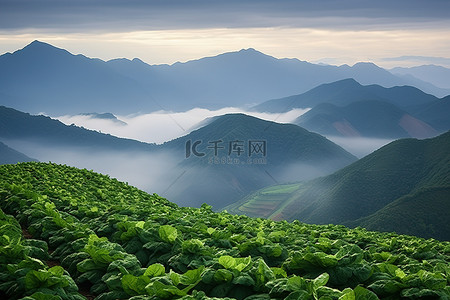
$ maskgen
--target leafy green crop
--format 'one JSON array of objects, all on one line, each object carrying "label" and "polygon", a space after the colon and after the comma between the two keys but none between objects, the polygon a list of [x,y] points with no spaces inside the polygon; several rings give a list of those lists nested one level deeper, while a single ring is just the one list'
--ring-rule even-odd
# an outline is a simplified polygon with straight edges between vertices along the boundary
[{"label": "leafy green crop", "polygon": [[[212,212],[211,207],[205,204],[200,209],[180,207],[156,195],[150,195],[117,180],[85,170],[52,164],[33,163],[0,166],[0,208],[10,215],[0,213],[0,296],[18,299],[26,296],[30,299],[81,299],[77,291],[81,286],[99,299],[320,299],[450,299],[450,243],[396,234],[371,232],[362,228],[350,229],[343,226],[327,225],[309,225],[295,221],[291,223]],[[59,261],[61,266],[49,268],[44,262],[49,259]],[[32,239],[23,239],[21,226],[33,235]]]},{"label": "leafy green crop", "polygon": [[49,258],[47,243],[37,240],[25,240],[22,234],[22,230],[16,219],[0,210],[0,295],[2,298],[17,299],[24,297],[24,299],[86,299],[78,293],[78,288],[74,281],[66,271],[60,266],[48,267],[43,259]]}]

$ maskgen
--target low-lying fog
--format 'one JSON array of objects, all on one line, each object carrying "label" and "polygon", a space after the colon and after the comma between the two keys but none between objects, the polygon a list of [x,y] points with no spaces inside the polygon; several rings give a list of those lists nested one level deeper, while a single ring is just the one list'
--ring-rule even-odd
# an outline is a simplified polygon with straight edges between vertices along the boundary
[{"label": "low-lying fog", "polygon": [[99,173],[106,174],[121,181],[126,182],[150,193],[157,193],[162,194],[169,189],[171,183],[178,174],[177,166],[180,160],[180,156],[169,152],[162,153],[160,152],[151,152],[153,153],[134,151],[103,151],[90,149],[79,147],[63,147],[52,145],[45,145],[27,141],[5,140],[5,144],[25,154],[42,162],[50,162],[88,169]]},{"label": "low-lying fog", "polygon": [[[69,116],[69,115],[53,117],[68,125],[73,124],[119,137],[135,139],[141,141],[151,143],[161,144],[165,142],[187,134],[198,127],[205,119],[230,113],[242,113],[266,120],[282,123],[290,123],[310,109],[294,109],[285,113],[264,113],[247,111],[239,108],[231,107],[215,110],[210,110],[201,108],[197,108],[184,112],[172,112],[162,111],[145,114],[141,114],[121,116],[117,115],[117,120],[93,118],[87,115],[81,115]],[[361,158],[387,144],[391,142],[391,139],[356,137],[327,136],[327,138],[340,146],[357,157]]]},{"label": "low-lying fog", "polygon": [[242,113],[266,120],[273,121],[280,123],[289,123],[310,109],[294,109],[285,113],[267,113],[251,112],[238,108],[230,107],[217,110],[210,110],[201,108],[197,108],[184,112],[175,112],[161,111],[145,114],[121,116],[117,115],[117,120],[93,118],[87,115],[63,116],[51,116],[68,125],[73,124],[90,129],[99,131],[120,137],[128,138],[150,143],[161,144],[187,134],[198,127],[199,124],[205,119],[230,113]]},{"label": "low-lying fog", "polygon": [[[4,140],[5,144],[29,156],[43,162],[53,162],[83,168],[105,174],[130,184],[151,193],[157,193],[170,200],[180,204],[189,199],[189,195],[181,194],[180,199],[173,195],[183,189],[183,183],[189,182],[186,177],[191,177],[179,163],[183,161],[185,157],[179,157],[182,152],[173,153],[157,151],[153,152],[95,151],[91,149],[71,147],[61,147],[57,145],[40,144],[24,141]],[[292,121],[307,110],[295,110],[282,114],[256,113],[250,113],[234,108],[211,111],[204,109],[194,109],[186,112],[178,113],[159,112],[148,114],[132,116],[117,116],[118,119],[126,124],[121,123],[116,120],[91,118],[87,116],[64,116],[57,118],[67,124],[74,124],[118,136],[136,139],[140,141],[162,143],[187,134],[198,127],[205,118],[231,113],[243,112],[263,119],[286,123]],[[390,140],[365,138],[328,137],[328,138],[359,158],[368,154],[389,142]],[[302,166],[285,166],[284,175],[290,174],[287,179],[279,174],[275,180],[288,181],[308,180],[315,176],[324,176],[320,171],[320,166]]]},{"label": "low-lying fog", "polygon": [[336,144],[340,146],[357,157],[361,158],[367,155],[389,143],[393,141],[392,139],[371,138],[365,137],[351,137],[331,136],[327,136],[327,138]]}]

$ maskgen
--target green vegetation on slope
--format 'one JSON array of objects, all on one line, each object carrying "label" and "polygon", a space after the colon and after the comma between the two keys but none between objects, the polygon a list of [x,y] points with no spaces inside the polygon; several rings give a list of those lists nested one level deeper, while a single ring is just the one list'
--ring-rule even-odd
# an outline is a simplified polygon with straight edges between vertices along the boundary
[{"label": "green vegetation on slope", "polygon": [[[310,179],[331,173],[355,161],[355,157],[336,144],[319,135],[292,124],[281,124],[263,120],[243,114],[228,114],[215,118],[207,125],[184,136],[166,143],[162,147],[166,150],[178,151],[180,157],[184,158],[188,141],[192,145],[197,142],[201,142],[195,150],[205,154],[201,158],[192,154],[179,165],[186,171],[164,196],[175,199],[181,205],[198,207],[206,201],[216,209],[220,209],[238,200],[256,190],[278,182],[282,183]],[[251,153],[250,141],[262,141],[267,149],[263,155],[260,151]],[[232,149],[232,143],[243,151],[238,153]],[[218,141],[217,154],[214,149],[214,141]],[[294,172],[294,168],[303,172]]]},{"label": "green vegetation on slope", "polygon": [[75,285],[87,289],[100,300],[111,299],[321,299],[427,299],[434,298],[449,299],[450,243],[393,234],[385,234],[331,225],[309,225],[298,222],[288,223],[212,212],[211,207],[205,204],[200,209],[179,207],[156,195],[151,195],[106,176],[61,165],[36,163],[0,166],[0,207],[8,216],[0,215],[16,228],[18,223],[36,239],[36,252],[42,251],[62,266],[55,268],[45,266],[46,256],[34,259],[30,251],[17,256],[17,263],[9,261],[6,255],[13,235],[19,236],[14,240],[23,241],[19,232],[10,233],[3,231],[0,261],[0,294],[2,298],[17,299],[31,295],[32,299],[79,299]]},{"label": "green vegetation on slope", "polygon": [[[286,194],[280,193],[270,196],[279,201],[278,207],[284,207],[265,214],[277,220],[283,219],[288,220],[298,219],[304,222],[318,224],[343,224],[357,226],[369,225],[372,230],[393,230],[400,233],[405,233],[450,240],[450,231],[447,226],[439,226],[443,223],[450,223],[449,211],[445,209],[449,205],[450,165],[450,132],[432,139],[423,140],[409,139],[398,140],[389,144],[358,161],[328,176],[300,184],[296,191]],[[227,207],[230,212],[239,214],[248,213],[255,217],[257,213],[244,211],[240,208],[245,206],[244,200]],[[259,204],[265,201],[263,194],[259,191],[245,199],[251,199],[252,206],[256,212]],[[397,216],[397,212],[391,206],[387,210],[389,204],[393,204],[398,200],[403,208],[403,213]],[[389,219],[396,219],[391,225],[386,225],[384,219],[388,213],[394,213]],[[371,216],[379,211],[384,215],[375,216],[371,219],[359,222],[358,219]],[[414,215],[414,226],[410,226],[411,221],[407,215]],[[414,195],[423,189],[428,189],[426,194]],[[412,205],[418,201],[423,201],[423,205]],[[401,198],[409,195],[413,198]],[[433,215],[440,217],[428,218]]]},{"label": "green vegetation on slope", "polygon": [[225,207],[225,209],[237,214],[243,214],[252,217],[261,217],[276,220],[281,220],[279,213],[281,213],[285,207],[290,202],[285,199],[295,199],[295,195],[301,190],[302,183],[297,183],[293,184],[285,184],[266,187],[251,194],[237,202]]},{"label": "green vegetation on slope", "polygon": [[[35,299],[68,299],[79,300],[86,299],[78,293],[78,288],[76,284],[67,272],[60,266],[50,267],[44,262],[49,259],[48,246],[45,241],[32,239],[25,239],[22,233],[22,229],[17,221],[13,216],[7,215],[0,209],[0,295],[2,299],[8,298],[15,299],[21,298],[30,300]],[[28,295],[32,297],[24,297]]]},{"label": "green vegetation on slope", "polygon": [[450,191],[450,186],[445,187],[436,187],[420,189],[418,192],[404,196],[398,199],[370,216],[351,222],[344,225],[357,226],[361,226],[370,230],[376,230],[389,232],[393,231],[405,234],[415,235],[427,238],[433,237],[442,240],[449,240],[450,225],[448,213],[450,210],[450,203],[449,199]]}]

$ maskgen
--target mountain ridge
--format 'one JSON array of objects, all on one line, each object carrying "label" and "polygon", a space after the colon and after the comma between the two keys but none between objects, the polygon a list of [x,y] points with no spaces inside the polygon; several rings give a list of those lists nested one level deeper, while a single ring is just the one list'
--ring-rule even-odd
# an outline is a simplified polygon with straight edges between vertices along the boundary
[{"label": "mountain ridge", "polygon": [[394,74],[399,74],[403,75],[412,76],[420,80],[427,78],[426,82],[427,81],[438,87],[450,90],[450,84],[448,79],[450,78],[450,69],[445,67],[431,64],[425,65],[410,67],[398,67],[388,70]]},{"label": "mountain ridge", "polygon": [[[244,114],[228,114],[213,119],[205,126],[192,132],[187,135],[165,143],[161,146],[169,149],[178,150],[179,156],[189,154],[180,165],[186,173],[179,181],[193,191],[189,194],[195,195],[197,205],[201,205],[203,199],[209,198],[210,203],[216,209],[220,208],[259,187],[279,182],[286,182],[295,178],[302,179],[329,173],[356,160],[354,156],[330,141],[319,135],[292,124],[280,124],[255,118]],[[263,143],[267,150],[266,154],[257,153],[251,154],[251,141]],[[182,191],[175,191],[168,196],[173,199],[180,199],[182,194],[185,199],[191,198]],[[206,195],[214,195],[214,191],[209,191],[209,186],[220,187],[221,192],[212,197]],[[201,157],[195,155],[193,147],[198,142],[195,150],[205,155]],[[235,152],[239,147],[242,151],[241,155]],[[207,184],[213,181],[217,184]],[[237,145],[236,150],[231,146]]]},{"label": "mountain ridge", "polygon": [[[287,97],[277,99],[273,99],[252,107],[253,110],[257,111],[277,113],[285,112],[295,108],[310,108],[321,103],[331,103],[337,105],[347,105],[353,102],[368,100],[375,100],[388,102],[396,105],[402,108],[406,108],[429,103],[439,99],[435,96],[425,93],[419,89],[409,86],[397,86],[386,88],[378,84],[363,85],[351,77],[330,83],[320,85],[304,93]],[[410,103],[404,103],[406,99]]]},{"label": "mountain ridge", "polygon": [[119,114],[146,112],[161,110],[185,111],[194,107],[219,108],[232,106],[241,107],[251,104],[305,92],[323,83],[354,77],[364,84],[403,85],[408,82],[372,64],[356,64],[352,67],[348,66],[328,66],[318,65],[296,59],[278,59],[253,49],[242,50],[170,65],[149,65],[138,59],[119,59],[106,61],[90,58],[80,54],[74,55],[67,51],[39,41],[35,41],[20,50],[0,56],[0,93],[3,99],[0,104],[33,113],[45,112],[52,115],[76,114],[86,111],[104,110]]},{"label": "mountain ridge", "polygon": [[428,124],[412,116],[405,111],[388,102],[373,100],[361,101],[351,103],[345,106],[339,106],[329,103],[323,103],[319,104],[292,122],[311,131],[330,136],[358,136],[393,139],[408,137],[424,138],[438,136],[438,131]]}]

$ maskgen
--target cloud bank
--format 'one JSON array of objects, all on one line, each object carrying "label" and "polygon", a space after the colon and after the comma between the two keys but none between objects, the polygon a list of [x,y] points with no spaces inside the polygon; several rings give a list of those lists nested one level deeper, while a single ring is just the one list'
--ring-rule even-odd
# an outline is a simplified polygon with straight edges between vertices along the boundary
[{"label": "cloud bank", "polygon": [[355,25],[369,27],[382,26],[395,24],[399,25],[436,22],[449,19],[450,2],[437,0],[422,1],[418,0],[378,1],[337,0],[307,1],[282,0],[278,1],[266,0],[257,1],[249,0],[236,0],[222,1],[200,0],[186,1],[182,0],[148,1],[101,0],[97,1],[79,0],[75,1],[63,0],[48,0],[44,1],[28,0],[3,0],[0,4],[0,28],[12,30],[35,28],[57,28],[62,31],[71,32],[82,30],[97,31],[124,31],[193,28],[220,28],[273,27],[279,26],[290,27],[331,28],[347,28]]},{"label": "cloud bank", "polygon": [[336,144],[340,146],[357,157],[361,158],[384,146],[393,141],[392,139],[371,138],[365,137],[349,137],[331,136],[327,136],[327,138]]},{"label": "cloud bank", "polygon": [[201,108],[197,108],[184,112],[176,112],[160,111],[147,114],[120,116],[115,116],[121,121],[125,122],[126,125],[110,119],[100,119],[82,115],[53,117],[68,125],[74,124],[88,129],[95,130],[120,137],[134,139],[144,142],[160,144],[185,135],[196,129],[202,121],[208,118],[229,113],[243,113],[266,120],[273,121],[280,123],[289,123],[310,109],[295,109],[285,113],[279,114],[253,112],[249,112],[239,108],[230,107],[217,110],[210,110]]}]

